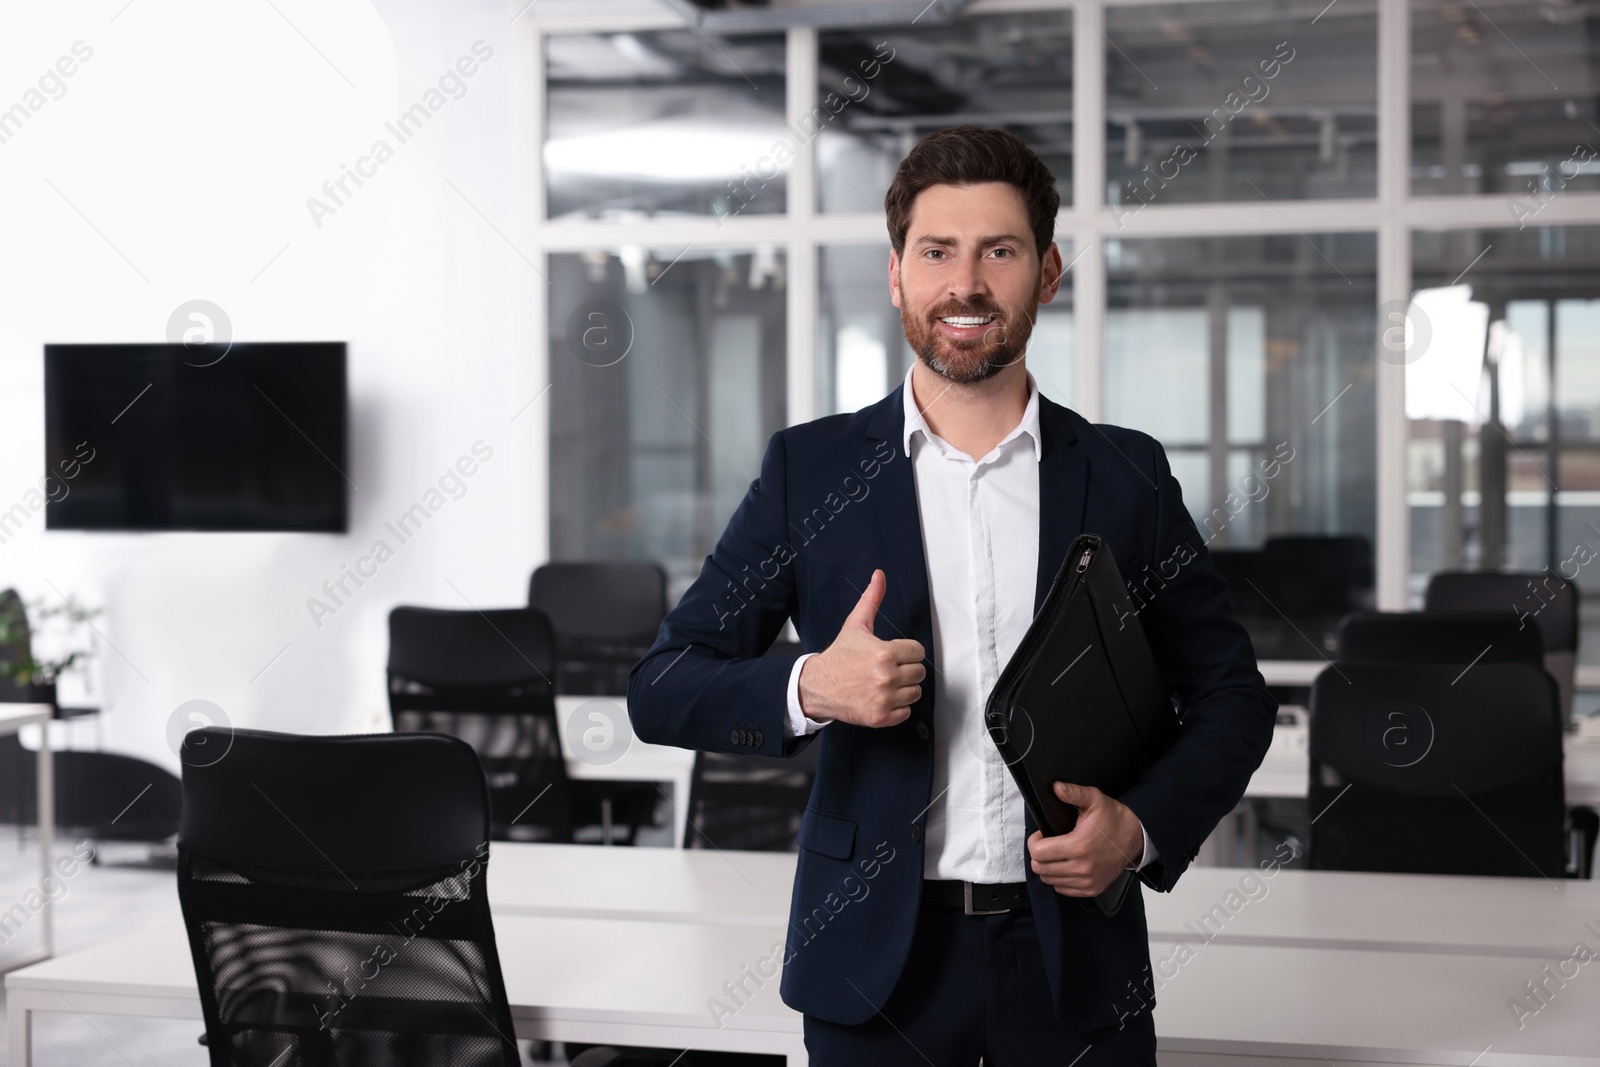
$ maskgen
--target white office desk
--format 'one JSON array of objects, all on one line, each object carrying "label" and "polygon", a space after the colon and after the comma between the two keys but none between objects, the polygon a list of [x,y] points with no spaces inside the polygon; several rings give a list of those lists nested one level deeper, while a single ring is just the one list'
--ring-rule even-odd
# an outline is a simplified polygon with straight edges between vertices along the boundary
[{"label": "white office desk", "polygon": [[1541,968],[1560,959],[1271,948],[1214,944],[1197,947],[1187,962],[1177,963],[1177,946],[1151,941],[1152,960],[1170,960],[1171,981],[1155,992],[1159,1059],[1162,1067],[1235,1067],[1239,1064],[1449,1064],[1458,1067],[1595,1067],[1600,1064],[1600,987],[1586,971],[1600,963],[1587,964],[1519,1029],[1507,999],[1525,995],[1523,984],[1542,978]]},{"label": "white office desk", "polygon": [[[1561,956],[1581,937],[1600,950],[1600,932],[1585,933],[1586,921],[1600,926],[1600,881],[1363,873],[1190,866],[1171,893],[1142,892],[1151,940],[1296,948],[1330,948],[1408,953],[1501,956]],[[787,919],[796,861],[794,854],[671,850],[496,842],[491,853],[489,896],[495,914],[648,920],[781,927]]]},{"label": "white office desk", "polygon": [[[681,847],[686,831],[688,797],[694,759],[693,751],[668,746],[650,745],[633,739],[624,753],[613,762],[602,764],[585,761],[572,751],[567,726],[571,717],[586,701],[602,701],[614,708],[617,723],[628,723],[625,699],[612,697],[562,696],[556,698],[570,777],[581,779],[647,781],[673,784],[674,844]],[[1278,725],[1269,751],[1247,786],[1245,798],[1306,798],[1308,787],[1308,728],[1303,725]],[[1600,743],[1568,734],[1563,737],[1567,803],[1574,805],[1600,806]],[[1290,678],[1313,677],[1328,664],[1321,662],[1264,661],[1261,668],[1275,667],[1273,678]]]},{"label": "white office desk", "polygon": [[37,775],[37,806],[40,855],[40,884],[34,887],[43,901],[37,915],[41,944],[39,948],[18,956],[0,958],[0,973],[51,957],[53,950],[52,901],[46,890],[57,879],[52,868],[54,821],[53,759],[49,734],[53,708],[50,704],[7,704],[0,704],[0,736],[16,733],[27,725],[39,724],[40,743],[36,753]]},{"label": "white office desk", "polygon": [[1580,938],[1600,952],[1600,881],[1291,870],[1274,870],[1190,866],[1171,893],[1142,892],[1151,942],[1161,941],[1457,955],[1565,957]]},{"label": "white office desk", "polygon": [[[688,802],[695,753],[691,750],[644,743],[633,736],[624,698],[581,695],[557,695],[556,706],[568,776],[578,780],[651,782],[673,785],[672,798],[674,845],[681,848],[686,833]],[[597,755],[576,749],[572,743],[574,730],[572,718],[579,712],[596,711],[607,719],[617,738],[625,738],[626,746],[615,756],[608,750]]]},{"label": "white office desk", "polygon": [[[1261,765],[1253,775],[1245,793],[1246,798],[1305,798],[1308,792],[1309,770],[1308,744],[1309,727],[1302,725],[1280,725],[1275,728],[1272,744]],[[1582,739],[1575,734],[1563,734],[1566,802],[1570,805],[1600,805],[1600,742]]]},{"label": "white office desk", "polygon": [[636,919],[782,927],[787,919],[796,863],[795,854],[653,848],[598,848],[591,845],[540,844],[497,842],[492,844],[488,893],[495,915],[537,915],[588,918]]},{"label": "white office desk", "polygon": [[[1310,686],[1319,672],[1329,666],[1330,661],[1325,658],[1304,660],[1258,660],[1258,666],[1268,686]],[[1588,664],[1579,664],[1576,669],[1576,688],[1587,690],[1600,688],[1600,665]]]},{"label": "white office desk", "polygon": [[[1211,943],[1163,969],[1155,1021],[1162,1067],[1214,1067],[1248,1057],[1304,1063],[1386,1063],[1550,1067],[1600,1066],[1600,981],[1580,970],[1520,1031],[1506,1003],[1556,959],[1278,948]],[[497,940],[517,1037],[785,1054],[791,1067],[806,1063],[799,1016],[779,1001],[777,980],[769,979],[739,1011],[714,1019],[707,1002],[771,954],[783,927],[514,916],[496,918]],[[8,1035],[12,1067],[31,1067],[33,1013],[63,1011],[199,1020],[201,1008],[182,924],[169,923],[8,975]],[[1176,959],[1177,945],[1151,942],[1156,965]]]}]

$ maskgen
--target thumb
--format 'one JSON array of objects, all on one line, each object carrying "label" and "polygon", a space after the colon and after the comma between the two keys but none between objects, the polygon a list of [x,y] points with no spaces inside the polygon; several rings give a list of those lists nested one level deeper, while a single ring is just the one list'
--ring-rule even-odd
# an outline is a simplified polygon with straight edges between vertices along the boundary
[{"label": "thumb", "polygon": [[873,623],[881,604],[886,588],[886,577],[880,569],[875,569],[857,604],[852,610],[846,621],[846,625],[873,632]]},{"label": "thumb", "polygon": [[1054,791],[1057,797],[1062,801],[1083,810],[1093,807],[1103,795],[1099,790],[1094,788],[1059,781],[1054,783]]}]

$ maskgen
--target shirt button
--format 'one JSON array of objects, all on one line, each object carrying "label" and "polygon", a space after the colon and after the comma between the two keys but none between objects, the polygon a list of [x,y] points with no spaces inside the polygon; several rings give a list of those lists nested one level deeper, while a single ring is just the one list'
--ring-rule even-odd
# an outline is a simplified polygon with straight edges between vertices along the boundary
[{"label": "shirt button", "polygon": [[930,732],[926,723],[919,721],[916,725],[916,732],[919,738],[925,741],[929,738]]},{"label": "shirt button", "polygon": [[911,827],[911,836],[913,841],[919,843],[922,841],[922,826],[917,823],[913,823]]}]

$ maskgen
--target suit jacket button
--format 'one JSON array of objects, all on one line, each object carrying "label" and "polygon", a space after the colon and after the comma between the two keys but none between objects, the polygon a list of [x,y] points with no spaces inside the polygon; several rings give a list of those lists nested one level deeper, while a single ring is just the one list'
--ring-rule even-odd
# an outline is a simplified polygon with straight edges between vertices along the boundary
[{"label": "suit jacket button", "polygon": [[919,823],[913,823],[911,827],[911,836],[914,842],[921,843],[923,834],[922,827]]},{"label": "suit jacket button", "polygon": [[764,743],[764,737],[762,732],[759,729],[754,732],[753,745],[756,747],[761,747]]},{"label": "suit jacket button", "polygon": [[920,739],[925,740],[929,738],[930,732],[926,722],[919,721],[916,725],[916,733]]},{"label": "suit jacket button", "polygon": [[742,732],[739,728],[735,727],[730,733],[730,741],[735,744],[743,744]]}]

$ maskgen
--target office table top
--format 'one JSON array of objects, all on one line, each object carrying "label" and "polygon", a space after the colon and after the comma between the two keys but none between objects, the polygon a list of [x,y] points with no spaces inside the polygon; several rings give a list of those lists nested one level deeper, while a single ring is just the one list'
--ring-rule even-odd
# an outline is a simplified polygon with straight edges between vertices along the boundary
[{"label": "office table top", "polygon": [[[633,736],[624,697],[573,695],[558,695],[555,700],[557,714],[562,726],[562,743],[570,777],[609,780],[667,781],[686,780],[692,769],[695,754],[692,750],[645,743]],[[585,716],[579,721],[587,725],[589,713],[601,714],[605,726],[626,740],[626,744],[597,756],[577,751],[574,746],[573,715]],[[582,727],[575,732],[581,737]]]},{"label": "office table top", "polygon": [[[1190,866],[1170,894],[1142,891],[1151,940],[1286,947],[1321,947],[1440,954],[1565,956],[1576,939],[1586,939],[1600,952],[1600,881],[1578,881]],[[489,895],[494,914],[608,918],[781,927],[787,919],[796,857],[790,854],[496,843],[491,854]]]},{"label": "office table top", "polygon": [[[628,728],[625,698],[615,697],[563,696],[557,697],[557,710],[563,724],[563,737],[569,773],[575,778],[622,779],[645,781],[676,781],[685,793],[695,757],[691,750],[648,744],[632,739],[621,756],[607,763],[590,762],[573,750],[570,725],[574,713],[597,711],[624,730]],[[1305,798],[1308,784],[1308,728],[1302,724],[1278,724],[1267,756],[1249,781],[1245,796],[1252,798]],[[1600,741],[1582,739],[1570,734],[1564,736],[1567,802],[1575,805],[1600,805]],[[675,799],[680,823],[684,800]]]},{"label": "office table top", "polygon": [[795,854],[727,851],[494,842],[490,855],[488,895],[495,915],[508,914],[701,922],[738,925],[781,926],[786,922],[796,862]]},{"label": "office table top", "polygon": [[[1272,743],[1261,765],[1252,776],[1245,795],[1254,798],[1304,798],[1307,794],[1309,774],[1308,751],[1309,727],[1303,724],[1280,724],[1275,727]],[[1600,805],[1600,741],[1583,738],[1573,734],[1563,734],[1566,800],[1569,805]]]},{"label": "office table top", "polygon": [[[1437,954],[1228,945],[1181,946],[1157,940],[1150,945],[1156,974],[1157,1030],[1163,1054],[1283,1056],[1314,1061],[1502,1065],[1533,1063],[1568,1066],[1600,1064],[1600,984],[1577,972],[1542,1003],[1528,999],[1520,1021],[1508,1004],[1561,957],[1443,956]],[[676,1033],[727,1030],[797,1035],[802,1020],[778,998],[778,980],[769,978],[732,1012],[714,1015],[708,1005],[747,969],[766,968],[783,929],[772,927],[529,916],[496,916],[497,937],[512,1015],[520,1022],[553,1021],[666,1028]],[[170,1017],[198,1017],[198,994],[183,926],[171,922],[10,974],[6,988],[29,999],[30,1010],[103,1011]]]},{"label": "office table top", "polygon": [[51,704],[0,703],[0,735],[10,733],[25,725],[50,721],[53,710]]}]

